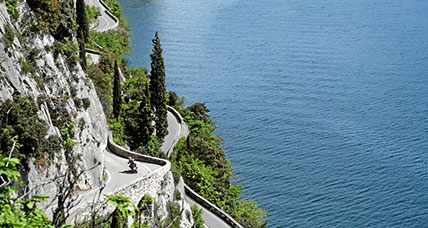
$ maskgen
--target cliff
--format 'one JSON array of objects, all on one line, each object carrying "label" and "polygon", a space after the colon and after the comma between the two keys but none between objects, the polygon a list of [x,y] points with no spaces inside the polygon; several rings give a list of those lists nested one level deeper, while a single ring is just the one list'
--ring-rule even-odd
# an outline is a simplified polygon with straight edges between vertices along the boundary
[{"label": "cliff", "polygon": [[[68,169],[76,173],[84,173],[79,178],[75,189],[73,189],[75,195],[88,195],[102,188],[107,188],[106,175],[114,176],[105,172],[105,157],[109,132],[105,115],[92,81],[88,78],[79,61],[79,49],[76,37],[75,7],[73,1],[33,1],[20,2],[12,1],[0,1],[0,105],[11,100],[15,102],[18,97],[27,97],[35,104],[38,117],[48,129],[43,141],[50,147],[55,147],[56,151],[40,150],[35,156],[25,156],[22,172],[26,188],[23,192],[30,190],[31,195],[41,194],[51,197],[40,206],[51,216],[52,210],[55,206],[55,197],[58,193],[61,182],[51,180],[65,174]],[[136,204],[146,192],[154,198],[156,207],[148,218],[152,223],[157,220],[164,220],[168,215],[168,203],[174,201],[179,202],[182,208],[186,209],[182,219],[180,227],[192,227],[192,216],[188,205],[182,200],[174,200],[175,186],[169,167],[160,176],[140,183],[139,188],[133,188],[132,183],[126,184],[119,191],[112,188],[111,192],[103,192],[103,194],[123,193],[129,196]],[[77,205],[74,210],[74,216],[79,215],[81,209],[88,205],[88,200],[83,196],[84,202]],[[106,203],[103,196],[99,203]],[[109,179],[111,184],[117,180]],[[110,207],[105,213],[112,212]],[[2,151],[6,156],[8,151]],[[44,4],[50,4],[48,8]]]}]

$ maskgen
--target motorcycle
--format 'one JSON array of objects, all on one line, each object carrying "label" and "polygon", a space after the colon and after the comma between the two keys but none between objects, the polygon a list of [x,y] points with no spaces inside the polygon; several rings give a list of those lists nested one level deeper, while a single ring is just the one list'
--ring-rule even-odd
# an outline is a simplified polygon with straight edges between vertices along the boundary
[{"label": "motorcycle", "polygon": [[131,160],[128,162],[129,166],[129,167],[133,173],[137,173],[137,166],[135,162]]}]

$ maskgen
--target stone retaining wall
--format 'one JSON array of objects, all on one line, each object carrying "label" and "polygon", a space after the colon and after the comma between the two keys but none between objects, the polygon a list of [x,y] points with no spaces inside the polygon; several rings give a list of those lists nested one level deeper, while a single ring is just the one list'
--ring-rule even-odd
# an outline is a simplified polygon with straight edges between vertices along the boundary
[{"label": "stone retaining wall", "polygon": [[241,225],[228,214],[201,196],[189,187],[188,185],[184,184],[184,186],[185,194],[200,205],[202,206],[213,213],[225,222],[232,227],[237,228],[243,228],[243,226]]}]

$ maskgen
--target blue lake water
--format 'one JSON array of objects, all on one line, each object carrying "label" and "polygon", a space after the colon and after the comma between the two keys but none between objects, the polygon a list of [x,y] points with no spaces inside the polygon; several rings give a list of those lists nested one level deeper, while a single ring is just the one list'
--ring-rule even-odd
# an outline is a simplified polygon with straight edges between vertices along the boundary
[{"label": "blue lake water", "polygon": [[269,0],[259,1],[225,0],[198,1],[192,0],[120,0],[130,24],[133,50],[128,58],[132,66],[149,66],[151,39],[155,31],[159,31],[165,54],[168,88],[188,98],[188,102],[205,101],[218,125],[218,133],[224,137],[227,156],[231,160],[239,183],[244,186],[244,197],[256,199],[268,212],[269,227],[428,227],[428,0]]}]

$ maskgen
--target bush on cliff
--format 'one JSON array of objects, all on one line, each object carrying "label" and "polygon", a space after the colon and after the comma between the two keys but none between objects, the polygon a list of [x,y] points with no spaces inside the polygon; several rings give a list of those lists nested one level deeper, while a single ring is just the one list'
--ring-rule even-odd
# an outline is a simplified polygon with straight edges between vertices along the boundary
[{"label": "bush on cliff", "polygon": [[19,169],[20,163],[18,159],[12,157],[12,158],[0,154],[0,172],[1,176],[0,185],[0,227],[30,227],[49,228],[54,227],[42,210],[36,206],[37,203],[44,199],[44,197],[36,196],[25,198],[18,198],[15,193],[18,192],[14,183],[21,181]]},{"label": "bush on cliff", "polygon": [[47,128],[45,123],[37,115],[38,110],[36,105],[30,98],[19,96],[14,98],[14,100],[8,100],[0,106],[0,150],[2,154],[7,154],[13,149],[14,154],[24,159],[40,155],[44,151],[41,151],[42,145],[46,143],[45,137],[47,133]]}]

